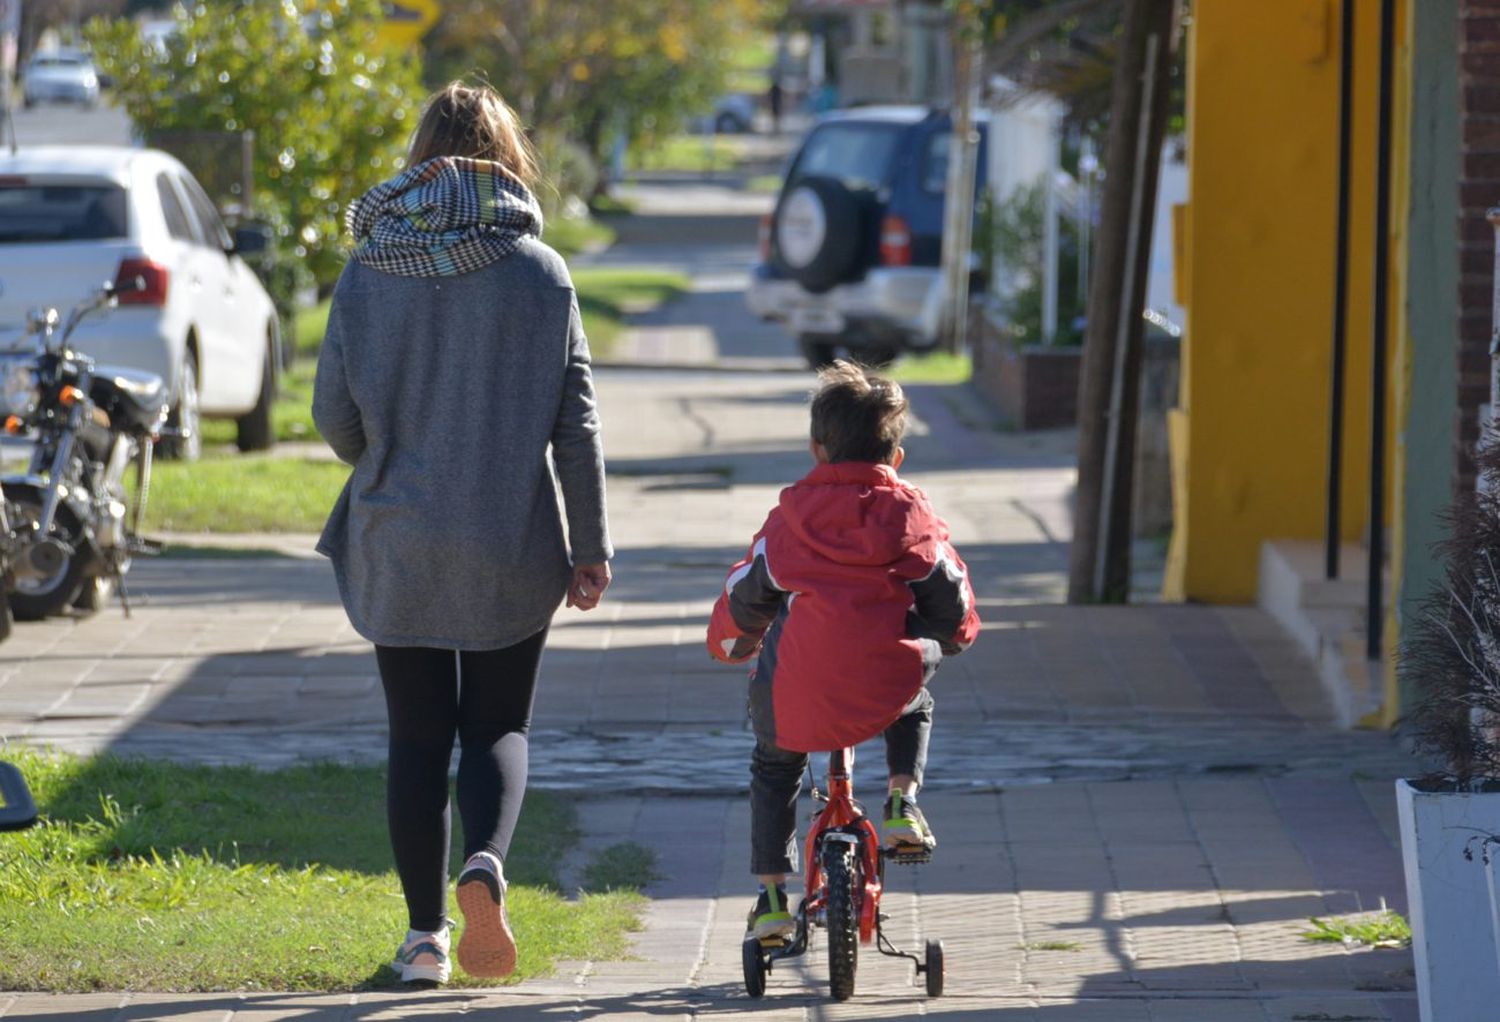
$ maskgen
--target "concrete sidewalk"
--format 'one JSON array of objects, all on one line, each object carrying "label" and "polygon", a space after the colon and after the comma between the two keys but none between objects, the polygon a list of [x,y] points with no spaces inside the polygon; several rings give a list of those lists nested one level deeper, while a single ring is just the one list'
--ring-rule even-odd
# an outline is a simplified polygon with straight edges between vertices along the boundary
[{"label": "concrete sidewalk", "polygon": [[[1409,953],[1356,951],[1299,939],[1308,917],[1403,905],[1390,780],[1411,769],[1387,735],[1334,730],[1310,665],[1256,609],[1177,606],[1059,607],[1072,480],[1070,437],[1006,435],[981,428],[960,399],[940,389],[914,388],[920,423],[909,445],[909,475],[931,493],[973,569],[987,630],[972,652],[947,664],[934,684],[938,713],[925,807],[942,841],[933,864],[891,874],[890,931],[904,947],[934,936],[947,942],[948,995],[928,1002],[905,964],[863,949],[857,996],[841,1006],[826,1000],[824,947],[772,975],[766,1000],[750,1003],[740,987],[739,941],[753,883],[747,873],[743,672],[710,663],[701,647],[702,625],[718,586],[784,484],[804,471],[808,376],[601,371],[614,525],[621,551],[610,601],[596,614],[559,613],[546,663],[533,744],[533,783],[580,793],[588,846],[634,839],[657,849],[661,872],[633,962],[565,963],[555,978],[497,993],[450,990],[418,995],[0,995],[3,1018],[316,1020],[470,1016],[511,1019],[688,1018],[727,1014],[748,1019],[1211,1020],[1415,1019]],[[370,648],[348,629],[324,563],[278,558],[142,562],[132,579],[137,612],[22,626],[0,649],[0,735],[69,748],[277,765],[307,759],[380,756],[384,713]],[[875,791],[880,755],[862,752],[857,784]]]}]

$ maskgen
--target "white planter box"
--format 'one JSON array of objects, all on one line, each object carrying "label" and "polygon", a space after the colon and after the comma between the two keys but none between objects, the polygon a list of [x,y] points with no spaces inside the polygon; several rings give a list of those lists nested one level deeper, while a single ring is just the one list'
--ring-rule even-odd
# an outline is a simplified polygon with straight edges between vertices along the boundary
[{"label": "white planter box", "polygon": [[[1500,1004],[1500,949],[1497,945],[1495,910],[1487,871],[1480,855],[1482,836],[1500,833],[1500,792],[1466,793],[1425,789],[1403,780],[1396,783],[1404,865],[1421,1019],[1425,1022],[1495,1022]],[[1464,857],[1466,846],[1473,848],[1473,860]]]}]

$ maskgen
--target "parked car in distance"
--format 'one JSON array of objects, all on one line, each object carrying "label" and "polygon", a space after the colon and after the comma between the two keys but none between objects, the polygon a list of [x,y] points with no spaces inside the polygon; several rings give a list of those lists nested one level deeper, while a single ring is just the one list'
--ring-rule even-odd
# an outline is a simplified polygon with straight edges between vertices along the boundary
[{"label": "parked car in distance", "polygon": [[237,419],[240,450],[264,449],[273,443],[271,412],[279,376],[279,327],[274,305],[259,280],[239,256],[265,249],[265,230],[250,226],[230,235],[206,193],[179,161],[160,151],[122,147],[33,147],[0,155],[0,350],[14,345],[24,329],[28,310],[44,306],[68,309],[109,281],[143,280],[145,288],[120,295],[119,305],[86,321],[74,335],[75,347],[96,361],[158,374],[169,386],[172,425],[185,435],[162,440],[161,453],[191,459],[201,450],[200,417]]},{"label": "parked car in distance", "polygon": [[692,123],[693,130],[697,133],[742,134],[753,131],[756,103],[754,98],[744,94],[735,93],[722,96],[716,100],[712,111],[694,119]]},{"label": "parked car in distance", "polygon": [[40,102],[72,102],[88,107],[96,106],[100,96],[100,79],[91,59],[86,53],[69,50],[54,50],[35,53],[23,69],[21,80],[24,105],[29,108]]},{"label": "parked car in distance", "polygon": [[[815,368],[831,363],[840,349],[873,366],[893,361],[902,350],[929,350],[938,343],[942,281],[940,262],[951,125],[948,114],[911,106],[860,108],[828,115],[808,135],[790,162],[774,211],[761,221],[761,255],[746,296],[750,310],[765,319],[781,322],[796,336],[805,359]],[[979,167],[985,167],[987,126],[981,119]]]}]

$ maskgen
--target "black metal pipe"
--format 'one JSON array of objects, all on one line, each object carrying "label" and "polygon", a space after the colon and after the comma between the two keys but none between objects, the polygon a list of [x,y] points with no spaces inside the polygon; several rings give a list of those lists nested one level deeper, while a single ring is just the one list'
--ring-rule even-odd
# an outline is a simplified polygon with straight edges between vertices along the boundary
[{"label": "black metal pipe", "polygon": [[1341,17],[1338,172],[1337,191],[1336,245],[1327,476],[1325,535],[1325,575],[1328,580],[1337,579],[1340,573],[1341,525],[1341,492],[1347,315],[1347,289],[1349,254],[1350,184],[1352,157],[1352,85],[1354,58],[1354,0],[1343,0]]},{"label": "black metal pipe", "polygon": [[1373,291],[1371,448],[1367,606],[1367,657],[1377,661],[1382,654],[1383,608],[1385,454],[1387,370],[1387,351],[1391,160],[1395,0],[1381,0],[1378,136]]}]

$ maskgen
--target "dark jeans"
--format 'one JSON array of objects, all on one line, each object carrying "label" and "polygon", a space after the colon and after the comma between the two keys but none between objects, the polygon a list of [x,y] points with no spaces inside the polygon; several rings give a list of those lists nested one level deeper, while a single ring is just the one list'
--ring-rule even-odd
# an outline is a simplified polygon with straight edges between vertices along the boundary
[{"label": "dark jeans", "polygon": [[[759,740],[752,755],[750,792],[751,812],[751,872],[756,875],[774,875],[797,872],[798,846],[796,828],[796,804],[809,758],[806,753],[786,751]],[[924,686],[895,722],[884,733],[888,775],[911,775],[921,784],[926,763],[934,700],[929,690]]]},{"label": "dark jeans", "polygon": [[504,859],[520,812],[528,774],[528,730],[546,629],[513,646],[493,651],[465,652],[419,647],[375,647],[386,698],[390,724],[387,812],[391,840],[413,930],[437,931],[444,923],[450,842],[449,769],[455,736],[461,744],[456,795],[463,829],[464,857],[486,850]]}]

